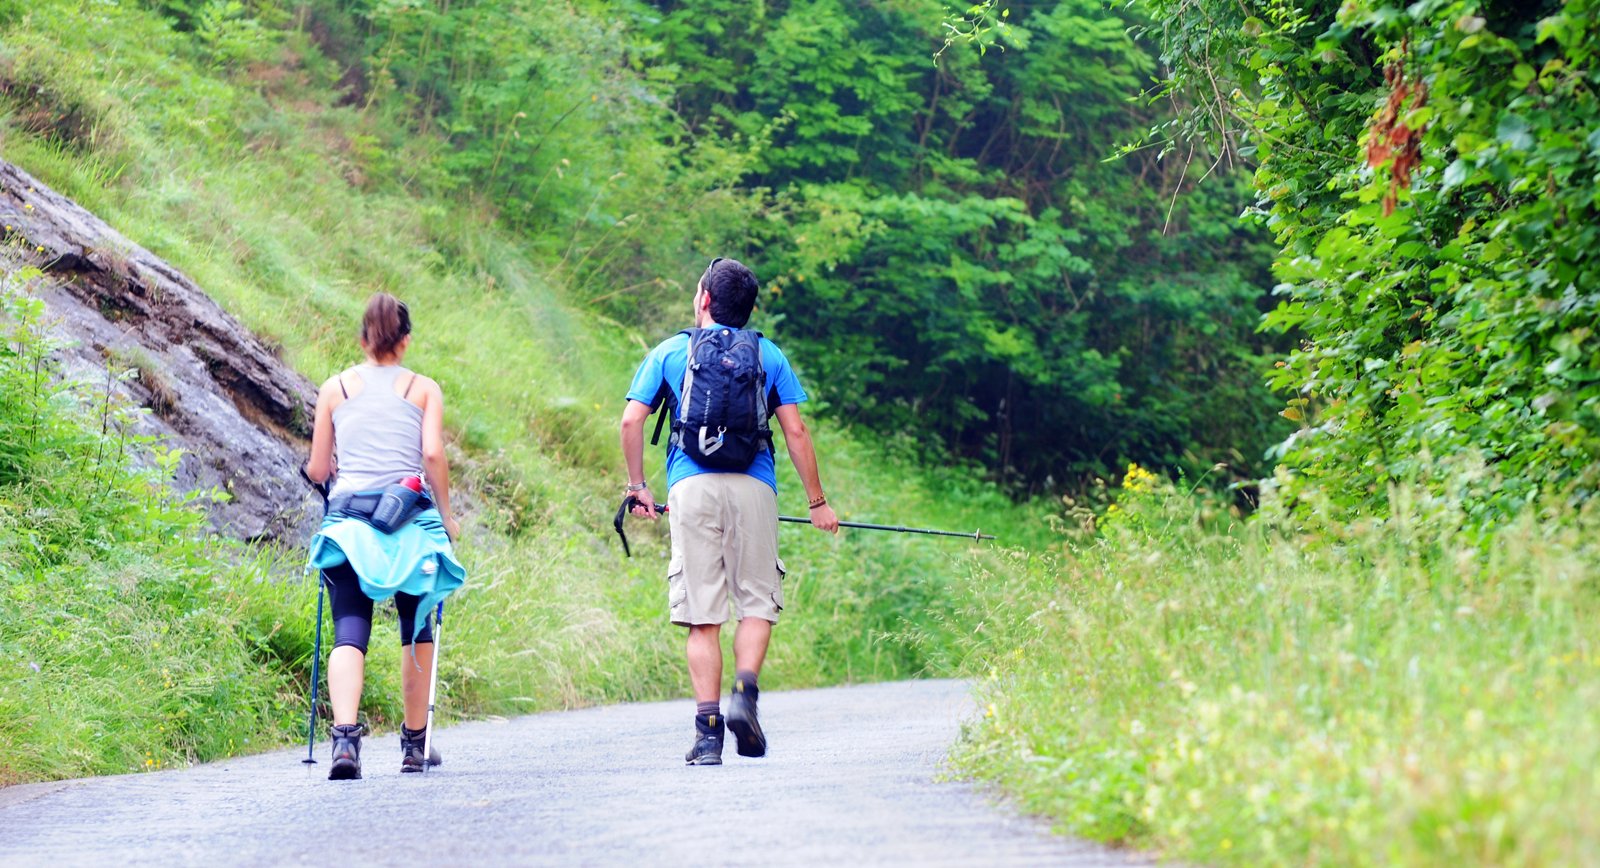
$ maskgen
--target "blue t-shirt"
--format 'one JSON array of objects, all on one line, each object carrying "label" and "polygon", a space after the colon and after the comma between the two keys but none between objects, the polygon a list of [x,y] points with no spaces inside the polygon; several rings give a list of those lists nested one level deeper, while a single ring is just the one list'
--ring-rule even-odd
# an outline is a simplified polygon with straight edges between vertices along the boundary
[{"label": "blue t-shirt", "polygon": [[[648,404],[655,401],[663,381],[669,386],[676,400],[681,400],[681,390],[688,359],[689,336],[679,333],[665,340],[648,354],[636,372],[626,398]],[[808,398],[787,358],[773,342],[764,337],[760,339],[761,357],[769,391],[776,391],[777,403],[771,407],[804,403]],[[668,490],[680,480],[703,473],[728,472],[704,467],[669,442],[666,461]],[[776,471],[773,455],[768,450],[760,450],[747,472],[777,490]],[[711,324],[708,328],[722,328]]]}]

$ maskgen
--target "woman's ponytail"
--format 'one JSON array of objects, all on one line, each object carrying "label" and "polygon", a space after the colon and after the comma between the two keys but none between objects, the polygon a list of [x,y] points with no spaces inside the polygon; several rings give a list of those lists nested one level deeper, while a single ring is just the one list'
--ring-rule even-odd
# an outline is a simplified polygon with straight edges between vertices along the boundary
[{"label": "woman's ponytail", "polygon": [[379,291],[369,298],[362,321],[361,339],[367,351],[375,358],[384,358],[394,354],[402,340],[411,333],[411,324],[407,306],[392,295]]}]

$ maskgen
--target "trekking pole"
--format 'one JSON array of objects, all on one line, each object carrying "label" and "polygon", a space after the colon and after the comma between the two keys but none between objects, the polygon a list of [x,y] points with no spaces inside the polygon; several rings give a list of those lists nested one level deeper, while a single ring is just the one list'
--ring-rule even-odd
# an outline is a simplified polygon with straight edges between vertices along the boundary
[{"label": "trekking pole", "polygon": [[[310,707],[308,725],[308,753],[302,764],[315,764],[314,753],[314,736],[317,713],[317,700],[319,685],[320,652],[324,606],[324,599],[326,588],[319,573],[318,580],[319,589],[313,660],[310,688]],[[319,495],[324,505],[324,516],[328,509],[327,483],[315,483],[301,466],[300,475]]]},{"label": "trekking pole", "polygon": [[422,772],[425,773],[430,763],[431,755],[431,745],[437,685],[437,677],[441,643],[443,603],[442,599],[437,608],[434,619],[433,640],[434,647],[430,678],[423,756]]},{"label": "trekking pole", "polygon": [[[839,527],[905,533],[970,538],[976,541],[997,539],[995,536],[976,531],[971,533],[846,521],[839,521]],[[624,519],[634,506],[638,505],[636,498],[629,496],[624,499],[614,519],[614,527],[621,540],[626,556],[631,557],[631,553],[624,529]],[[779,522],[811,524],[811,519],[803,517],[780,516]],[[661,504],[655,504],[655,513],[664,514],[669,513],[669,508]]]},{"label": "trekking pole", "polygon": [[321,644],[325,588],[319,575],[318,582],[319,588],[313,662],[310,687],[310,708],[308,724],[308,737],[307,756],[301,763],[308,764],[315,764],[314,753],[314,736],[317,713],[317,701],[319,682],[320,648]]},{"label": "trekking pole", "polygon": [[[895,526],[847,521],[839,521],[839,527],[917,534],[970,538],[976,540],[993,540],[997,537],[976,531],[971,533],[939,530],[901,526]],[[779,516],[779,521],[792,523],[811,524],[811,519],[804,517]]]}]

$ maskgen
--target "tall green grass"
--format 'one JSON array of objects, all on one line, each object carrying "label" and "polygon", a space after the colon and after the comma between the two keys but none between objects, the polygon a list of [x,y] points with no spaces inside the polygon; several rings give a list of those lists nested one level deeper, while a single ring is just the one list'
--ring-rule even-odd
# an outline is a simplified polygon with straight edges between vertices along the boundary
[{"label": "tall green grass", "polygon": [[206,493],[179,496],[167,486],[177,458],[132,433],[133,412],[92,384],[63,381],[35,291],[43,279],[36,270],[15,264],[25,253],[12,247],[0,255],[0,554],[0,785],[31,779],[153,768],[270,745],[289,735],[303,705],[292,676],[310,652],[307,586],[272,580],[284,565],[270,555],[210,537],[200,504]]},{"label": "tall green grass", "polygon": [[958,749],[958,764],[969,774],[998,781],[1065,831],[1160,850],[1172,856],[1218,864],[1596,864],[1600,857],[1600,639],[1600,517],[1590,514],[1525,521],[1482,539],[1461,539],[1446,507],[1405,501],[1391,522],[1311,533],[1279,531],[1270,520],[1231,525],[1212,508],[1150,481],[1137,480],[1098,533],[1042,554],[1014,553],[969,575],[963,618],[982,627],[965,644],[987,708]]}]

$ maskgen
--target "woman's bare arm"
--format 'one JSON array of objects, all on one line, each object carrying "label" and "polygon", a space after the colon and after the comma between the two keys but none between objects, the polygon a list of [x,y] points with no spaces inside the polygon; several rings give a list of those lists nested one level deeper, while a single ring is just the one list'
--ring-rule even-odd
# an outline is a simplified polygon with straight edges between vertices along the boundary
[{"label": "woman's bare arm", "polygon": [[314,414],[311,453],[305,469],[306,475],[315,483],[321,484],[327,482],[333,472],[334,450],[334,431],[331,418],[333,409],[342,397],[338,377],[328,378],[320,389]]},{"label": "woman's bare arm", "polygon": [[454,540],[459,534],[459,525],[452,515],[449,498],[449,478],[447,461],[444,448],[443,425],[444,401],[441,388],[430,378],[425,378],[424,385],[426,390],[423,410],[422,441],[422,454],[425,474],[432,497],[448,533]]}]

